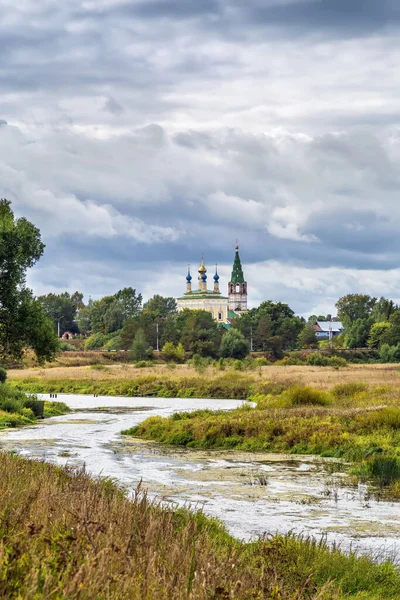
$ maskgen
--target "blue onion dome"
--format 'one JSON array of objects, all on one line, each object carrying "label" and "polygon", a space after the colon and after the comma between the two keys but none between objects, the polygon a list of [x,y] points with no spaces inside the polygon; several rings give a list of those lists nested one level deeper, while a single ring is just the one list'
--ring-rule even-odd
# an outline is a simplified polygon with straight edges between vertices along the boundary
[{"label": "blue onion dome", "polygon": [[190,273],[189,271],[186,277],[186,280],[189,284],[192,281],[192,277]]},{"label": "blue onion dome", "polygon": [[207,277],[206,273],[203,273],[201,276],[203,282],[207,281]]},{"label": "blue onion dome", "polygon": [[217,272],[216,272],[213,278],[214,278],[214,281],[217,282],[219,281],[219,276]]}]

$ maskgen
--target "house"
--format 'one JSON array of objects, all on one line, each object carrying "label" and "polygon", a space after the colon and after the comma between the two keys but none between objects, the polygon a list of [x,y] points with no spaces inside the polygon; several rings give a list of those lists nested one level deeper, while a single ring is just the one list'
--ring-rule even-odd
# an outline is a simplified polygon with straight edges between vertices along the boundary
[{"label": "house", "polygon": [[344,330],[342,323],[339,321],[317,321],[313,326],[318,340],[327,340],[333,338],[331,337],[336,337],[341,334]]}]

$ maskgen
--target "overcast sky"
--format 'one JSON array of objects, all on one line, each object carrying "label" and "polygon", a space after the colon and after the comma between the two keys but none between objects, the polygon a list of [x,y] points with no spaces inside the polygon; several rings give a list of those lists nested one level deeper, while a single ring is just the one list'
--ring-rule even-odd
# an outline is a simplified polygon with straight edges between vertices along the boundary
[{"label": "overcast sky", "polygon": [[220,266],[222,291],[226,289],[238,237],[251,306],[268,299],[288,302],[297,313],[333,312],[337,297],[355,291],[388,296],[400,302],[400,3],[396,0],[101,0],[2,0],[0,10],[0,196],[11,200],[17,216],[26,216],[41,228],[46,253],[27,279],[36,294],[79,290],[95,298],[131,285],[148,297],[156,293],[178,296],[184,291],[187,262],[197,269],[202,251],[211,272],[216,261]]}]

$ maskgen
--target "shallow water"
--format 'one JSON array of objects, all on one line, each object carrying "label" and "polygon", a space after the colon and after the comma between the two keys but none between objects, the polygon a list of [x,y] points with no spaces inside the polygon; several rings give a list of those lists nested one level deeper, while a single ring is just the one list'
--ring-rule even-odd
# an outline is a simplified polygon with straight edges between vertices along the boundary
[{"label": "shallow water", "polygon": [[30,458],[42,458],[61,465],[86,465],[87,470],[96,475],[112,477],[131,488],[141,480],[150,493],[165,501],[203,507],[205,512],[223,520],[232,534],[240,538],[249,539],[263,533],[290,532],[318,537],[325,536],[329,544],[338,543],[342,548],[371,553],[381,560],[385,555],[397,560],[397,540],[400,533],[400,504],[370,499],[366,486],[352,487],[346,484],[346,475],[334,461],[315,457],[246,453],[231,451],[204,451],[173,449],[120,435],[120,430],[132,427],[148,417],[156,415],[167,416],[177,411],[205,408],[230,409],[240,405],[242,401],[191,399],[165,399],[98,397],[59,394],[57,399],[80,411],[65,416],[52,418],[31,427],[0,432],[0,448],[13,451]]}]

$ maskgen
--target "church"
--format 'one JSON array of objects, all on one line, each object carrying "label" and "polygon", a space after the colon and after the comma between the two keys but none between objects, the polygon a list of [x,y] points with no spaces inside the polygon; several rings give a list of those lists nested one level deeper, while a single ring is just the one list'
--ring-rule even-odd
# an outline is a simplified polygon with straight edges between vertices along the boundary
[{"label": "church", "polygon": [[235,251],[235,255],[230,283],[228,283],[227,296],[222,295],[220,289],[219,277],[217,265],[213,277],[213,288],[208,290],[207,283],[207,270],[202,256],[202,261],[198,271],[198,289],[192,290],[192,277],[189,265],[186,280],[186,291],[184,295],[177,299],[178,310],[190,309],[193,310],[205,310],[212,313],[214,319],[222,324],[229,326],[232,320],[247,310],[247,282],[245,281],[239,253],[239,247],[236,243]]}]

